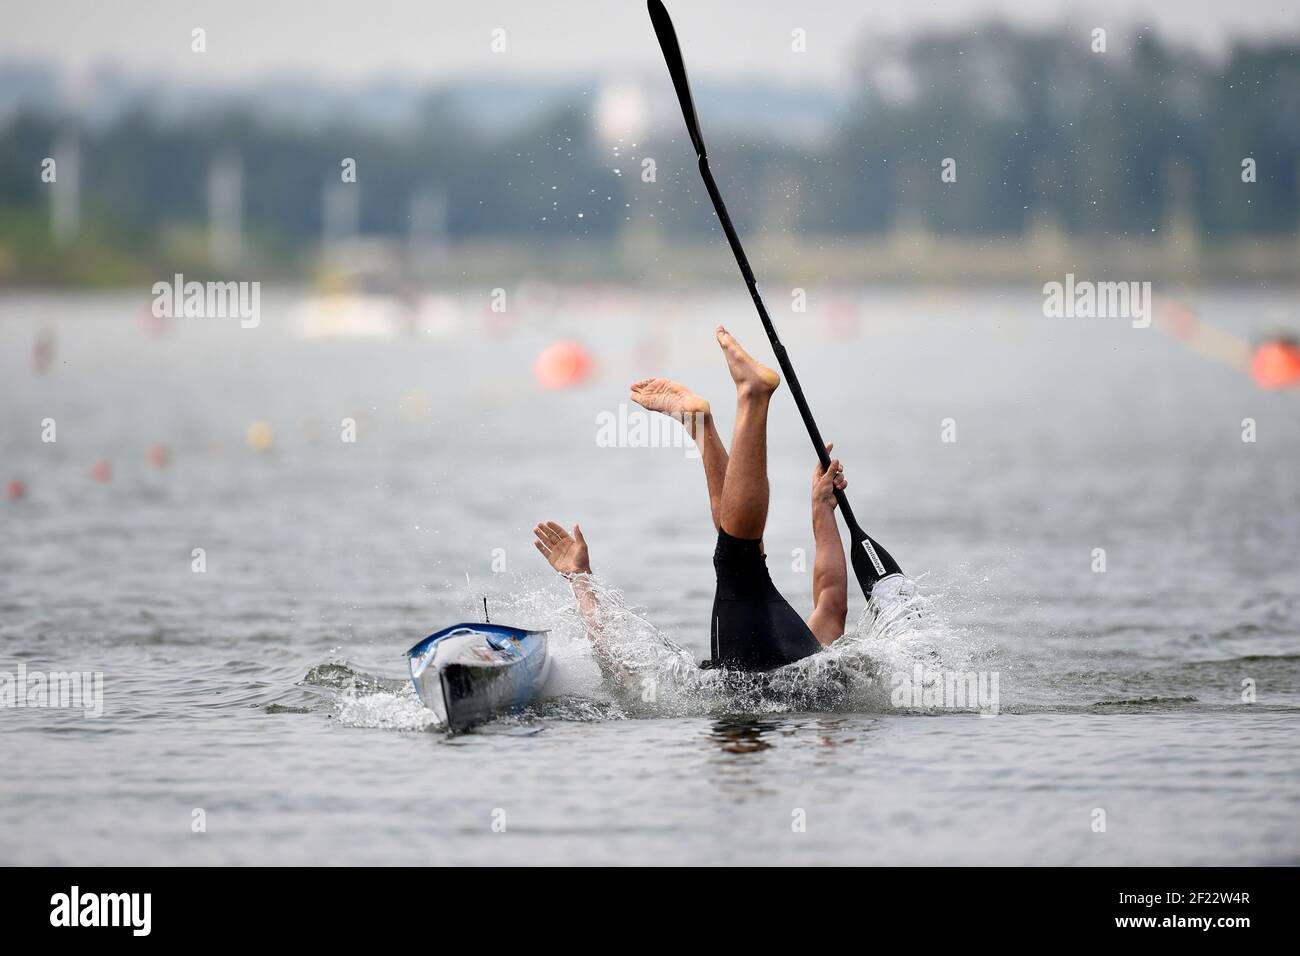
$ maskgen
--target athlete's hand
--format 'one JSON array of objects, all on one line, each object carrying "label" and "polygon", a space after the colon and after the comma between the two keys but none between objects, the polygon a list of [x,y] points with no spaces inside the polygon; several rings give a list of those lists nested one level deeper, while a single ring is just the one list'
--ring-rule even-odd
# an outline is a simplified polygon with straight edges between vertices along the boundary
[{"label": "athlete's hand", "polygon": [[537,525],[534,530],[536,537],[535,546],[557,572],[567,577],[580,573],[591,574],[587,544],[579,526],[575,524],[572,535],[556,522],[548,521]]},{"label": "athlete's hand", "polygon": [[[847,487],[847,482],[844,477],[841,463],[836,459],[832,459],[828,470],[821,467],[820,462],[815,469],[813,478],[812,499],[813,508],[828,508],[833,510],[838,504],[834,494],[835,489],[842,490]],[[829,455],[833,448],[833,443],[827,443],[826,448]]]}]

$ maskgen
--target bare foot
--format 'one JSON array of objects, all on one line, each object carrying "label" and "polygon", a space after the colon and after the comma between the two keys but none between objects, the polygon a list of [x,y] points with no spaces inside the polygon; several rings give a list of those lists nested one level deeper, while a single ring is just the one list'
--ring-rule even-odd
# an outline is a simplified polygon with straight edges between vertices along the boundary
[{"label": "bare foot", "polygon": [[536,537],[535,546],[557,572],[567,577],[579,573],[591,574],[587,544],[579,526],[575,525],[572,535],[556,522],[548,521],[537,524],[534,530]]},{"label": "bare foot", "polygon": [[780,378],[774,370],[759,363],[745,351],[724,327],[719,326],[716,331],[717,342],[723,350],[730,372],[739,392],[758,392],[769,395],[780,385]]},{"label": "bare foot", "polygon": [[632,400],[646,409],[664,414],[682,423],[690,435],[695,439],[697,426],[711,411],[707,401],[680,383],[663,378],[648,378],[631,385],[630,396]]}]

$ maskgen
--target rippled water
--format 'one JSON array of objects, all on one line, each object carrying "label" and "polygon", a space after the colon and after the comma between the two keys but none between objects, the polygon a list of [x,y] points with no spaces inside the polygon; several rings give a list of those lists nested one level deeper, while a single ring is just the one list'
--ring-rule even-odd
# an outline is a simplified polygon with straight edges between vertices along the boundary
[{"label": "rippled water", "polygon": [[[600,447],[595,416],[626,401],[626,382],[656,372],[685,380],[713,400],[724,436],[730,434],[730,384],[710,338],[719,320],[764,354],[742,289],[682,298],[540,287],[520,294],[506,320],[486,312],[486,293],[463,290],[410,332],[390,339],[305,339],[295,332],[293,296],[265,294],[261,328],[220,320],[182,320],[160,334],[140,321],[141,297],[10,295],[0,300],[0,480],[25,480],[26,497],[0,502],[0,671],[102,671],[104,715],[39,708],[1,710],[0,862],[243,863],[687,862],[1300,863],[1300,587],[1299,394],[1261,392],[1240,374],[1126,322],[1043,319],[1037,295],[1005,292],[814,296],[810,315],[777,317],[823,431],[843,456],[858,517],[913,575],[917,593],[888,621],[852,607],[853,632],[827,654],[772,680],[744,681],[684,665],[707,654],[713,540],[699,463],[679,448]],[[479,615],[486,594],[495,621],[551,629],[555,664],[547,701],[459,737],[443,736],[405,682],[403,651],[430,630]],[[653,701],[603,682],[563,586],[533,552],[529,530],[541,518],[582,523],[615,616],[612,638],[655,679]],[[766,544],[774,579],[799,610],[810,608],[810,584],[795,549],[812,550],[807,511],[811,456],[789,397],[778,396],[771,419],[773,504]],[[998,675],[998,714],[893,704],[893,679],[917,666]],[[1245,337],[1300,323],[1291,296],[1207,291],[1186,299],[1204,318]],[[533,384],[532,361],[544,344],[567,336],[592,349],[596,374],[584,387],[549,393]],[[244,432],[257,419],[275,429],[270,452],[251,451]],[[32,346],[43,329],[54,338],[53,364],[34,372]],[[170,448],[167,468],[147,461],[155,441]],[[357,420],[357,442],[338,440],[344,417]],[[112,481],[91,480],[96,460],[112,462]],[[44,418],[56,420],[57,442],[40,441]],[[1255,420],[1258,441],[1242,443],[1242,419]],[[193,548],[205,549],[206,572],[192,572]],[[953,419],[957,442],[940,441],[944,419]]]}]

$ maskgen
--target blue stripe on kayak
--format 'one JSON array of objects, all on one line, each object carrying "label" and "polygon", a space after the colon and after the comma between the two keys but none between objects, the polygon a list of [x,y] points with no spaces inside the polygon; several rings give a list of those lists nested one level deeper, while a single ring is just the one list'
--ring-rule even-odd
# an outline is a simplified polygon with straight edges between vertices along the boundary
[{"label": "blue stripe on kayak", "polygon": [[424,638],[407,652],[408,657],[421,655],[432,644],[454,633],[467,631],[480,634],[522,640],[528,635],[548,633],[544,630],[536,630],[517,628],[504,625],[477,623],[462,623],[447,627]]}]

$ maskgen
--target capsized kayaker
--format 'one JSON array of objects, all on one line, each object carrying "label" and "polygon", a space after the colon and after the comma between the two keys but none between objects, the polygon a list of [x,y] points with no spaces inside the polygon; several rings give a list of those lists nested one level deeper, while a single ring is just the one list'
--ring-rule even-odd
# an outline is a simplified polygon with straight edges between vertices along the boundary
[{"label": "capsized kayaker", "polygon": [[[769,400],[781,382],[776,372],[752,358],[721,325],[715,333],[736,386],[737,414],[730,454],[716,431],[708,402],[679,383],[663,378],[648,378],[631,385],[631,399],[648,410],[668,415],[684,425],[700,449],[717,541],[714,554],[716,587],[711,624],[711,666],[750,671],[767,671],[807,657],[844,635],[848,604],[848,573],[835,513],[835,489],[847,486],[839,460],[831,460],[829,469],[815,469],[812,493],[812,520],[816,551],[813,569],[813,610],[806,624],[776,588],[768,572],[762,540],[769,507],[766,431]],[[599,632],[598,601],[590,580],[591,569],[587,544],[577,524],[571,533],[554,521],[545,521],[535,526],[535,545],[555,570],[570,580],[598,657],[605,666]]]}]

